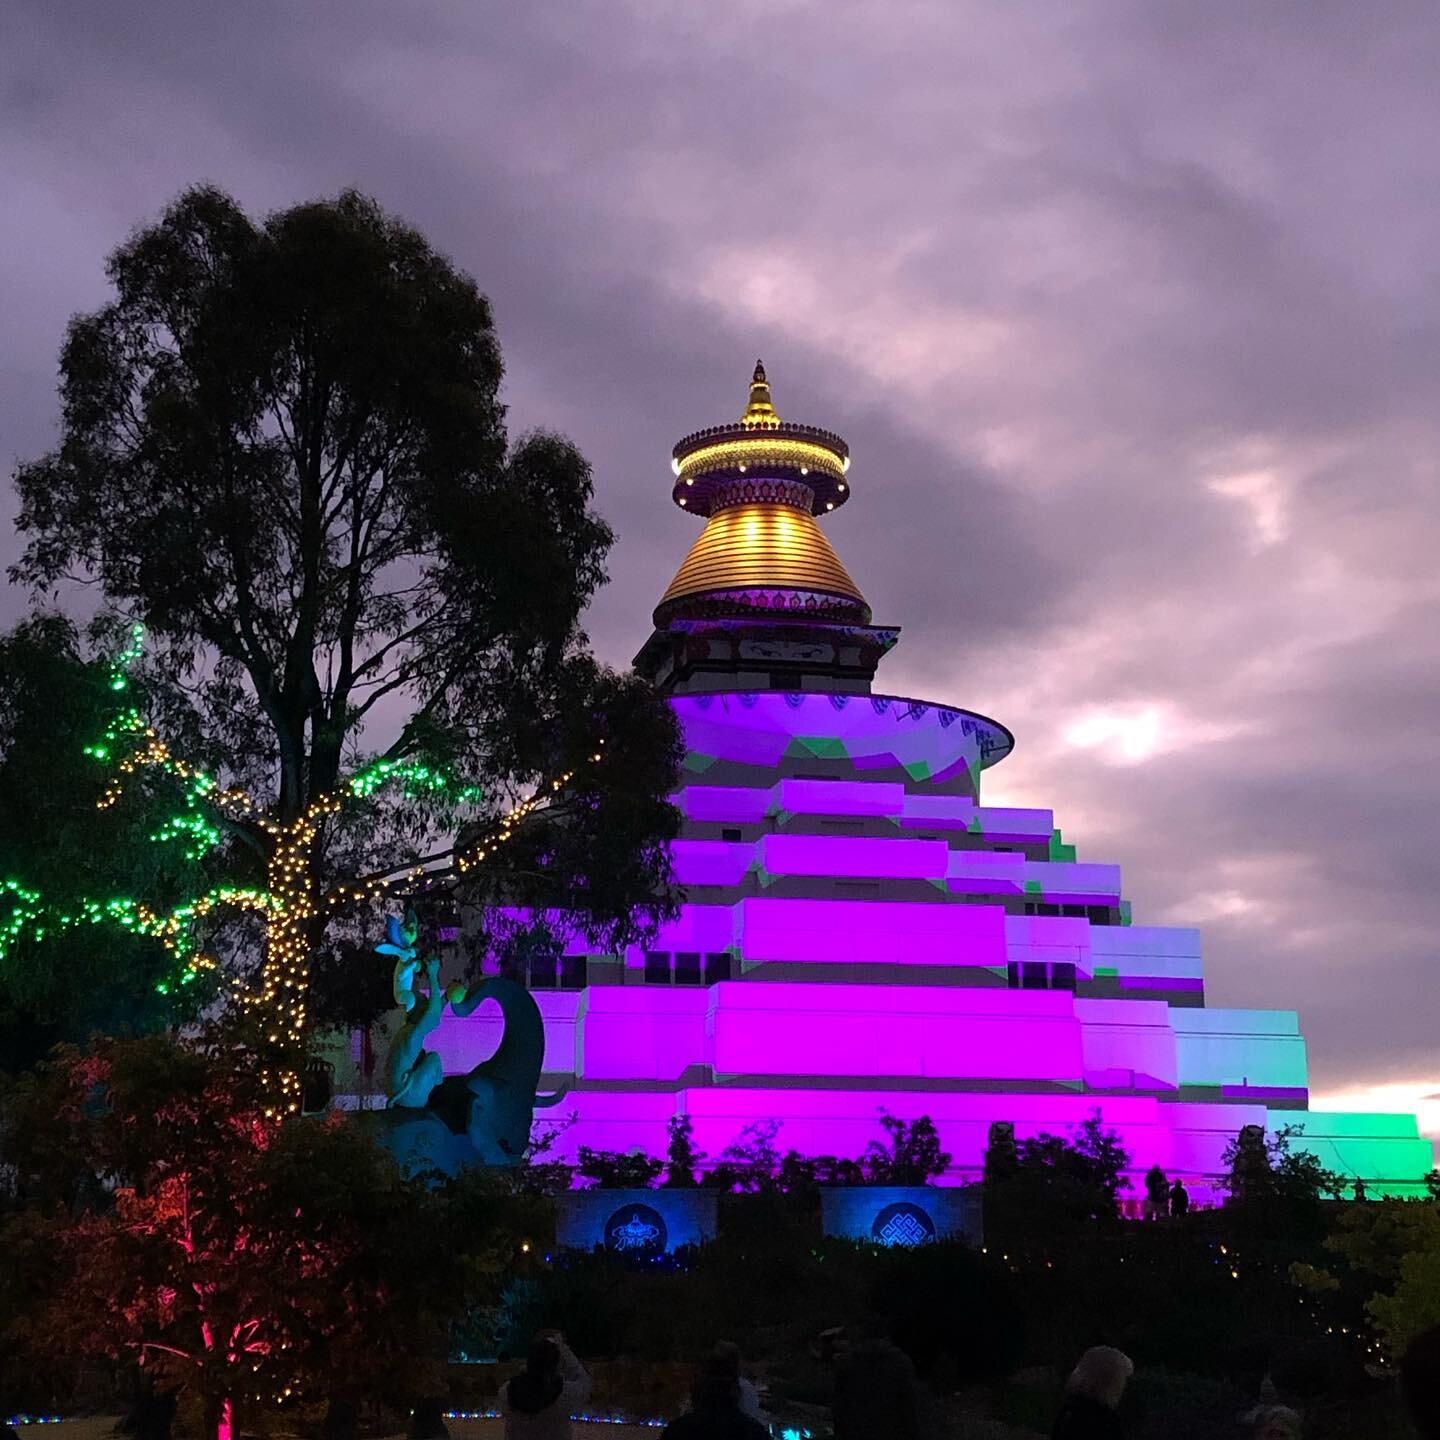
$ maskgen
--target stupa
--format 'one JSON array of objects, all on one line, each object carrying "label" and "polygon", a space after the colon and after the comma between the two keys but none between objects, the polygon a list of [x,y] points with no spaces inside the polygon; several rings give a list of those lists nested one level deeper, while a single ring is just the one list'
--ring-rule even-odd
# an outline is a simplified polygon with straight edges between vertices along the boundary
[{"label": "stupa", "polygon": [[[982,776],[1012,751],[1012,734],[985,715],[875,689],[876,668],[900,632],[872,622],[869,606],[819,524],[850,499],[850,451],[835,433],[781,420],[759,364],[740,420],[689,434],[673,448],[673,502],[705,525],[660,601],[636,667],[667,693],[684,726],[687,748],[673,865],[686,894],[678,916],[646,949],[533,963],[528,979],[546,1021],[543,1089],[570,1087],[560,1111],[575,1115],[553,1153],[567,1159],[580,1147],[664,1154],[668,1120],[690,1115],[697,1145],[714,1157],[756,1121],[779,1120],[778,1146],[814,1155],[859,1156],[886,1115],[932,1118],[953,1164],[941,1184],[977,1179],[993,1122],[1013,1124],[1016,1136],[1065,1132],[1097,1109],[1130,1153],[1135,1195],[1150,1165],[1182,1178],[1199,1204],[1214,1196],[1225,1146],[1243,1127],[1296,1125],[1320,1161],[1375,1193],[1419,1194],[1433,1157],[1412,1116],[1309,1111],[1305,1044],[1294,1013],[1208,1005],[1197,931],[1132,922],[1117,865],[1080,860],[1048,810],[986,806]],[[496,1045],[498,1023],[480,1014],[444,1020],[433,1042],[450,1074],[467,1071]]]}]

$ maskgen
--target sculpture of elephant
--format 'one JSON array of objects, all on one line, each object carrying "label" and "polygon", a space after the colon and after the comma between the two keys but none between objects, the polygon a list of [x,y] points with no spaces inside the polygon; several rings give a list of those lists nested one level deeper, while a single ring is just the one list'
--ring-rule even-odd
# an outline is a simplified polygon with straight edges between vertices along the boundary
[{"label": "sculpture of elephant", "polygon": [[[544,1024],[538,1005],[527,989],[505,977],[486,978],[467,990],[461,985],[441,987],[439,957],[418,958],[419,923],[411,908],[402,920],[392,916],[387,923],[387,939],[376,951],[395,958],[394,996],[405,1016],[386,1054],[387,1113],[373,1122],[389,1137],[386,1143],[404,1164],[452,1172],[467,1162],[506,1167],[522,1164],[528,1148],[534,1107],[558,1104],[565,1090],[540,1100],[536,1094],[544,1056]],[[439,1025],[447,1002],[455,1015],[464,1019],[490,998],[498,1003],[505,1024],[497,1052],[464,1076],[444,1077],[440,1056],[424,1049],[424,1041]]]},{"label": "sculpture of elephant", "polygon": [[496,1052],[465,1075],[446,1077],[431,1092],[429,1107],[438,1113],[452,1132],[467,1135],[482,1164],[510,1167],[522,1163],[528,1147],[535,1108],[555,1105],[565,1096],[565,1088],[543,1099],[536,1094],[543,1063],[544,1047],[543,1018],[532,993],[511,979],[493,976],[476,983],[464,998],[452,1002],[452,1012],[463,1019],[487,1000],[497,1001],[505,1026]]}]

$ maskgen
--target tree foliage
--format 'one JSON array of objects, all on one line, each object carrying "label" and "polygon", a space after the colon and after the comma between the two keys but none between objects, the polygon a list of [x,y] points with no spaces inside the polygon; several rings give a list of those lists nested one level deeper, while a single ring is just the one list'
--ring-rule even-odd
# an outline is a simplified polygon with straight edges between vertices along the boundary
[{"label": "tree foliage", "polygon": [[951,1156],[941,1149],[938,1132],[931,1117],[921,1116],[910,1122],[885,1113],[879,1121],[887,1137],[885,1142],[873,1140],[867,1145],[862,1161],[867,1181],[875,1185],[916,1186],[927,1184],[948,1170]]},{"label": "tree foliage", "polygon": [[1295,1141],[1303,1137],[1303,1128],[1289,1124],[1270,1134],[1257,1126],[1247,1127],[1229,1141],[1221,1158],[1226,1170],[1220,1182],[1234,1204],[1256,1204],[1270,1202],[1313,1204],[1323,1196],[1338,1198],[1344,1193],[1345,1181],[1341,1176],[1325,1167],[1311,1151],[1295,1148]]},{"label": "tree foliage", "polygon": [[693,1119],[688,1115],[680,1114],[671,1117],[667,1124],[667,1150],[664,1186],[668,1188],[694,1188],[698,1183],[697,1172],[704,1164],[707,1157],[695,1143],[693,1137],[694,1128]]},{"label": "tree foliage", "polygon": [[[886,1139],[869,1141],[862,1156],[803,1155],[794,1148],[782,1151],[778,1142],[783,1123],[773,1119],[754,1121],[742,1128],[700,1179],[700,1184],[727,1192],[810,1196],[818,1187],[860,1185],[923,1185],[942,1174],[949,1166],[950,1156],[940,1149],[938,1132],[928,1115],[909,1121],[886,1114],[879,1120]],[[691,1121],[683,1117],[670,1122],[670,1177],[692,1175],[704,1165],[706,1157],[693,1149]],[[685,1179],[667,1178],[666,1185],[691,1183]]]},{"label": "tree foliage", "polygon": [[338,786],[347,738],[386,696],[402,693],[417,705],[405,719],[408,745],[488,730],[515,689],[539,699],[575,635],[577,613],[599,583],[610,531],[588,509],[592,482],[582,457],[557,437],[533,436],[508,454],[498,390],[502,369],[487,300],[420,236],[357,194],[290,209],[257,226],[221,191],[198,187],[118,250],[108,264],[117,299],[72,323],[62,355],[64,439],[56,452],[19,470],[20,528],[33,537],[18,574],[44,587],[77,569],[99,581],[108,600],[135,613],[164,647],[169,673],[195,675],[208,651],[215,669],[198,681],[198,701],[243,782],[276,790],[282,817]]},{"label": "tree foliage", "polygon": [[1328,1257],[1325,1266],[1291,1265],[1291,1277],[1300,1287],[1330,1301],[1339,1321],[1357,1327],[1363,1319],[1371,1323],[1391,1357],[1399,1357],[1414,1338],[1440,1322],[1440,1208],[1432,1199],[1385,1199],[1363,1204],[1349,1203],[1335,1209],[1330,1230],[1323,1241]]},{"label": "tree foliage", "polygon": [[641,1189],[653,1187],[665,1168],[665,1161],[645,1155],[642,1151],[623,1152],[603,1151],[581,1146],[577,1156],[576,1173],[603,1189]]},{"label": "tree foliage", "polygon": [[[128,912],[116,923],[91,908],[95,901],[143,894],[162,912],[205,887],[214,869],[173,844],[156,843],[170,811],[143,794],[128,794],[104,810],[97,808],[107,784],[107,771],[84,750],[103,733],[115,705],[111,669],[69,620],[55,613],[40,613],[0,637],[0,879],[11,911],[0,930],[0,1065],[13,1069],[33,1063],[58,1041],[83,1041],[94,1028],[116,1033],[149,1029],[193,1016],[211,996],[209,985],[170,986],[175,961],[158,938],[127,928]],[[46,897],[50,924],[35,923],[25,896]]]},{"label": "tree foliage", "polygon": [[1440,1227],[1431,1222],[1414,1238],[1414,1242],[1400,1258],[1393,1290],[1377,1293],[1367,1303],[1366,1308],[1391,1357],[1400,1357],[1419,1336],[1440,1325]]},{"label": "tree foliage", "polygon": [[734,1140],[722,1150],[706,1180],[707,1185],[729,1192],[772,1193],[779,1189],[783,1156],[776,1142],[783,1123],[773,1118],[749,1123],[741,1129]]},{"label": "tree foliage", "polygon": [[1011,1246],[1044,1235],[1077,1231],[1095,1223],[1114,1223],[1120,1216],[1120,1193],[1130,1185],[1124,1174],[1130,1160],[1117,1135],[1105,1128],[1098,1109],[1064,1136],[1044,1132],[1014,1142],[1007,1132],[1003,1140],[993,1136],[986,1156],[985,1187],[986,1235]]},{"label": "tree foliage", "polygon": [[280,1126],[266,1120],[259,1081],[228,1048],[158,1037],[100,1043],[90,1055],[67,1049],[22,1081],[3,1136],[3,1156],[21,1178],[31,1204],[6,1230],[10,1253],[49,1255],[43,1278],[8,1317],[9,1340],[38,1361],[139,1357],[204,1398],[208,1423],[218,1431],[251,1406],[271,1406],[293,1394],[428,1394],[447,1355],[449,1326],[466,1304],[487,1290],[504,1248],[504,1230],[473,1204],[402,1178],[390,1157],[350,1120],[306,1120]]},{"label": "tree foliage", "polygon": [[1284,1269],[1294,1261],[1319,1257],[1328,1226],[1324,1197],[1339,1198],[1347,1188],[1344,1178],[1326,1168],[1312,1152],[1296,1147],[1304,1132],[1292,1124],[1269,1134],[1259,1126],[1247,1126],[1228,1143],[1222,1158],[1225,1170],[1219,1183],[1228,1195],[1220,1220],[1231,1242],[1254,1261]]},{"label": "tree foliage", "polygon": [[1130,1183],[1123,1177],[1130,1159],[1115,1133],[1105,1129],[1098,1109],[1075,1127],[1068,1139],[1045,1133],[1018,1142],[1018,1173],[1022,1181],[1030,1181],[1047,1191],[1059,1208],[1078,1217],[1111,1221],[1119,1216],[1119,1195]]}]

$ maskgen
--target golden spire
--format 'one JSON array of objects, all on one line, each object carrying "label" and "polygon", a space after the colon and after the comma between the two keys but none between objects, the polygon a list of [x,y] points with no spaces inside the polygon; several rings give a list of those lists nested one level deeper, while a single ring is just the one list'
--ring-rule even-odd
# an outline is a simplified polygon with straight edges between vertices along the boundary
[{"label": "golden spire", "polygon": [[757,359],[750,386],[749,401],[740,423],[748,428],[777,428],[781,422],[773,404],[763,362]]},{"label": "golden spire", "polygon": [[774,407],[763,361],[755,362],[747,407],[738,422],[697,431],[679,441],[672,450],[674,503],[707,522],[661,601],[655,615],[667,619],[681,608],[729,607],[733,609],[786,611],[786,619],[842,612],[867,625],[869,613],[865,600],[818,525],[816,517],[833,511],[848,500],[848,447],[840,437],[817,427],[783,422]]}]

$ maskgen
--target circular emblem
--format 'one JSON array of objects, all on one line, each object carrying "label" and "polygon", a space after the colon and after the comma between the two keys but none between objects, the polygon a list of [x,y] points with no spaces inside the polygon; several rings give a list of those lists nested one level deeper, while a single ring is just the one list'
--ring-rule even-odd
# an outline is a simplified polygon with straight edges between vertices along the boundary
[{"label": "circular emblem", "polygon": [[661,1214],[651,1206],[641,1203],[630,1203],[614,1211],[606,1222],[604,1233],[606,1250],[637,1256],[658,1255],[667,1249],[667,1227]]},{"label": "circular emblem", "polygon": [[936,1236],[935,1226],[931,1218],[920,1206],[908,1201],[899,1201],[886,1206],[877,1214],[871,1228],[872,1238],[881,1245],[911,1247],[935,1242]]}]

